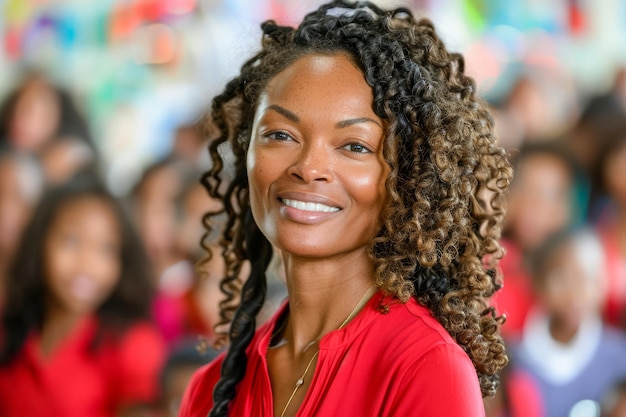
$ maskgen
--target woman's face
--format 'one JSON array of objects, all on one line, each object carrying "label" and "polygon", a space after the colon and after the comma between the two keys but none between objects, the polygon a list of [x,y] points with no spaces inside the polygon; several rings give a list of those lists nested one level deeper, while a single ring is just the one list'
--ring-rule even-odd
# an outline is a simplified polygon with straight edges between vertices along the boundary
[{"label": "woman's face", "polygon": [[50,300],[55,307],[74,314],[82,314],[94,312],[113,290],[120,278],[121,267],[120,256],[121,244],[119,224],[112,208],[100,198],[87,196],[69,202],[59,211],[46,237],[44,258],[47,286],[49,290]]},{"label": "woman's face", "polygon": [[364,252],[380,225],[380,216],[387,199],[387,193],[384,185],[389,169],[382,156],[384,123],[374,112],[372,92],[361,71],[344,54],[324,55],[312,54],[299,59],[271,80],[261,95],[254,121],[247,161],[251,205],[254,219],[270,242],[286,253],[309,257],[327,257],[355,252]]}]

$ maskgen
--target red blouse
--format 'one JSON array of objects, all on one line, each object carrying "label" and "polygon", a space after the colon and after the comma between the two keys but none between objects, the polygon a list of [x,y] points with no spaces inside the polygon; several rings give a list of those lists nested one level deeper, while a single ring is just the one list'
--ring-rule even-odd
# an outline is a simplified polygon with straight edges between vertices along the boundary
[{"label": "red blouse", "polygon": [[[297,416],[411,416],[430,417],[453,416],[475,417],[484,416],[484,409],[476,372],[469,358],[425,307],[420,305],[413,299],[403,305],[378,292],[355,319],[342,329],[328,333],[320,340],[320,352],[311,385],[298,412]],[[278,318],[286,312],[286,303],[272,319],[258,330],[248,350],[248,366],[244,379],[238,384],[237,395],[230,405],[230,416],[274,416],[271,386],[267,369],[266,354],[272,331]],[[206,417],[212,406],[212,390],[218,379],[223,355],[196,372],[184,396],[180,417]]]},{"label": "red blouse", "polygon": [[97,329],[96,319],[86,319],[80,323],[74,332],[56,348],[51,357],[42,358],[38,334],[31,334],[20,352],[8,366],[0,366],[0,416],[7,417],[114,417],[122,406],[154,401],[158,388],[158,377],[165,355],[165,345],[156,329],[147,324],[137,324],[128,329],[118,343],[102,342],[95,351],[90,351],[89,346]]}]

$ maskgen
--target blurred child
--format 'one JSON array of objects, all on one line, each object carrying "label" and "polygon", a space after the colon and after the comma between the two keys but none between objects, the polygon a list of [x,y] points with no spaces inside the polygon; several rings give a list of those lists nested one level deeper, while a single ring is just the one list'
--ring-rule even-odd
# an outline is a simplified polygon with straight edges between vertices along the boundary
[{"label": "blurred child", "polygon": [[148,323],[152,287],[143,248],[114,198],[98,183],[84,176],[47,193],[35,211],[24,233],[9,275],[6,304],[2,320],[2,340],[0,352],[0,414],[4,417],[31,416],[68,417],[103,417],[129,415],[139,411],[143,405],[156,399],[158,374],[164,358],[164,345],[156,329]]},{"label": "blurred child", "polygon": [[56,138],[70,136],[76,137],[89,146],[93,148],[88,127],[86,121],[75,105],[69,93],[51,83],[44,75],[33,72],[25,75],[20,84],[9,94],[0,107],[0,147],[15,149],[37,155],[45,146]]},{"label": "blurred child", "polygon": [[519,365],[535,378],[543,395],[547,417],[567,417],[573,406],[581,400],[600,401],[604,393],[617,381],[626,377],[626,336],[617,330],[606,326],[602,321],[600,311],[605,291],[602,248],[598,239],[591,231],[568,229],[551,237],[537,249],[533,258],[533,269],[534,287],[537,298],[537,307],[529,317],[524,330],[522,341],[513,351]]},{"label": "blurred child", "polygon": [[[205,214],[209,211],[218,211],[222,209],[222,203],[218,200],[211,198],[197,178],[191,177],[184,187],[178,200],[178,205],[180,209],[180,217],[177,229],[177,237],[178,245],[183,256],[195,263],[205,255],[200,243],[205,230],[202,224],[202,220]],[[212,219],[212,225],[213,229],[211,235],[207,239],[211,242],[217,242],[222,230],[221,221],[225,221],[225,215],[222,220],[218,215],[219,220]]]},{"label": "blurred child", "polygon": [[[222,206],[210,198],[199,182],[197,176],[185,175],[179,164],[170,159],[147,171],[139,189],[142,200],[137,202],[140,209],[150,210],[156,206],[162,206],[161,214],[162,218],[161,224],[140,219],[144,232],[144,236],[171,236],[163,244],[157,245],[152,241],[153,254],[162,253],[161,258],[166,258],[165,252],[169,253],[170,262],[157,277],[158,293],[153,306],[153,313],[161,331],[168,344],[172,345],[188,337],[194,338],[200,336],[212,338],[212,327],[216,322],[216,313],[221,295],[219,288],[219,280],[224,273],[221,258],[217,257],[203,268],[206,277],[201,278],[197,272],[195,265],[202,255],[200,242],[204,229],[202,225],[202,217],[209,210],[217,210]],[[160,195],[155,195],[159,182],[152,183],[166,172],[176,173],[177,177],[169,179],[179,185],[169,193],[162,186]],[[219,226],[215,224],[217,232],[219,235]],[[153,228],[160,228],[161,232]]]},{"label": "blurred child", "polygon": [[178,244],[178,211],[176,202],[184,186],[186,179],[190,174],[188,167],[174,159],[166,159],[150,166],[145,170],[141,179],[134,189],[132,199],[134,219],[154,270],[154,279],[158,282],[167,269],[184,259]]},{"label": "blurred child", "polygon": [[502,329],[503,335],[509,339],[518,337],[522,329],[528,312],[534,301],[530,276],[528,271],[527,256],[536,248],[552,233],[574,223],[577,216],[576,206],[577,178],[580,174],[575,163],[566,151],[557,144],[545,142],[524,145],[512,161],[515,174],[507,200],[507,212],[502,243],[508,252],[500,264],[505,285],[493,298],[498,311],[506,315],[507,319]]},{"label": "blurred child", "polygon": [[202,155],[204,154],[206,143],[201,131],[196,125],[190,124],[186,125],[181,125],[176,129],[172,146],[172,154],[178,159],[184,161],[194,167],[198,167]]}]

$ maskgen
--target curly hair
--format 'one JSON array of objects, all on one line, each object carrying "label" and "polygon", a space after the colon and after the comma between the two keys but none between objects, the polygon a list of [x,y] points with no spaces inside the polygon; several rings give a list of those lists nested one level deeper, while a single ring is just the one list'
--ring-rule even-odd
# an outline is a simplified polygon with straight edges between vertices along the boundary
[{"label": "curly hair", "polygon": [[153,286],[147,256],[139,239],[121,206],[99,181],[93,178],[91,174],[85,173],[54,189],[48,191],[39,203],[22,235],[21,240],[9,272],[6,291],[6,302],[4,306],[2,318],[3,344],[0,350],[0,365],[7,364],[19,353],[31,331],[42,328],[45,316],[46,296],[47,292],[44,265],[46,235],[53,225],[58,215],[67,205],[84,198],[94,198],[111,207],[119,223],[121,236],[120,263],[121,267],[120,278],[112,292],[95,313],[98,320],[99,328],[90,347],[95,349],[104,337],[120,335],[129,325],[138,320],[146,320],[150,318],[150,309]]},{"label": "curly hair", "polygon": [[[498,381],[497,373],[507,362],[505,348],[498,330],[503,321],[489,305],[488,299],[495,292],[494,271],[504,251],[499,244],[504,207],[504,195],[513,174],[505,152],[496,142],[492,119],[484,103],[477,95],[474,80],[464,74],[464,60],[461,54],[448,52],[429,19],[417,19],[405,8],[384,10],[369,2],[352,3],[339,0],[324,5],[306,16],[297,28],[281,26],[272,21],[263,22],[262,49],[242,66],[240,75],[227,84],[223,93],[215,98],[207,122],[215,133],[208,148],[214,165],[201,179],[212,197],[222,199],[228,219],[221,240],[222,254],[226,259],[227,273],[220,286],[227,297],[221,304],[222,325],[230,323],[230,348],[222,367],[222,376],[214,391],[214,407],[210,416],[225,416],[236,385],[245,373],[246,359],[245,351],[255,331],[254,318],[264,298],[264,270],[271,256],[271,245],[258,230],[250,214],[246,158],[254,115],[259,97],[271,79],[303,55],[345,53],[362,71],[373,92],[375,113],[387,123],[382,155],[391,169],[385,185],[390,198],[382,216],[382,225],[370,246],[370,254],[375,265],[375,284],[386,293],[405,303],[411,296],[426,306],[470,357],[476,368],[483,395],[493,395]],[[244,283],[237,277],[246,258],[252,262],[252,276]],[[234,175],[229,178],[223,173],[227,165],[234,166]],[[207,213],[203,222],[209,230],[212,213]]]}]

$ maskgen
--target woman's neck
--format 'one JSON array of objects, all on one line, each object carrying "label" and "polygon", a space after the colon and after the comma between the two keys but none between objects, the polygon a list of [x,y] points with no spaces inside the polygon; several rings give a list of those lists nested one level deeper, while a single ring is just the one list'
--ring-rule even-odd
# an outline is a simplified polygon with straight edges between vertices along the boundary
[{"label": "woman's neck", "polygon": [[322,260],[298,259],[286,255],[285,260],[286,275],[289,295],[289,316],[283,337],[289,344],[294,353],[300,353],[314,342],[329,332],[337,329],[348,317],[373,285],[374,281],[374,269],[373,264],[369,258],[349,257],[338,260]]}]

